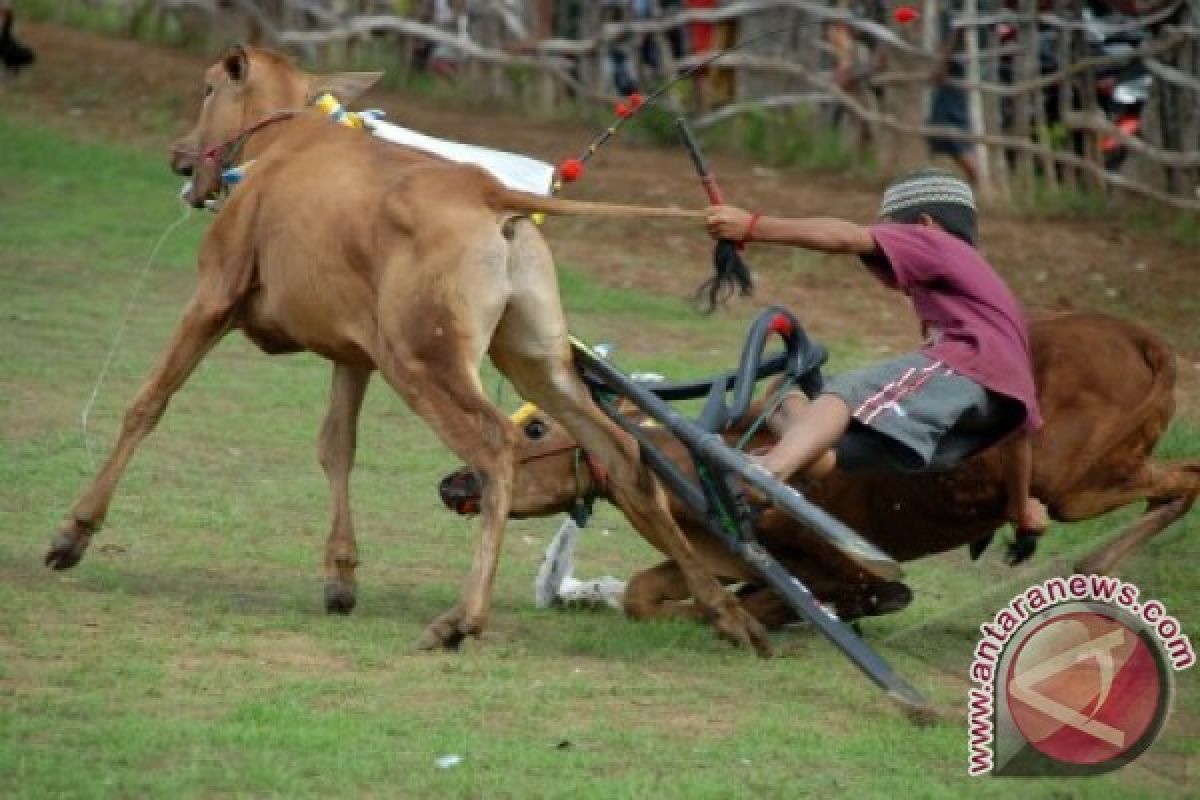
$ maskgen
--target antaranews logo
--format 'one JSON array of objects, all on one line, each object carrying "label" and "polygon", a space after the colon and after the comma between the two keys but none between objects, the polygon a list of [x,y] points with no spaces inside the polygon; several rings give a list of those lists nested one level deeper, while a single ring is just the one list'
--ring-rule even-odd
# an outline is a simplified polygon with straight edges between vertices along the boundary
[{"label": "antaranews logo", "polygon": [[1051,578],[1022,592],[979,629],[983,633],[974,653],[968,699],[968,774],[1016,776],[1049,775],[1089,776],[1111,771],[1133,761],[1155,741],[1166,721],[1173,697],[1173,673],[1191,667],[1196,661],[1194,649],[1178,622],[1158,600],[1139,602],[1139,588],[1118,578],[1093,575]]}]

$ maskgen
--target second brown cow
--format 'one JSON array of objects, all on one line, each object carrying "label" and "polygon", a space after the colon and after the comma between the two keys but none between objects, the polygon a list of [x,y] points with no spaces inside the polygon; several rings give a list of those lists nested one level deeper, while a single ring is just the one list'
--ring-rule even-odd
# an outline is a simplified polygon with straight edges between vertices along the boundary
[{"label": "second brown cow", "polygon": [[[1143,326],[1101,314],[1073,313],[1035,319],[1030,329],[1039,399],[1046,423],[1035,439],[1033,491],[1058,523],[1089,519],[1135,502],[1146,501],[1146,512],[1119,535],[1081,559],[1076,568],[1085,573],[1107,573],[1129,552],[1185,514],[1200,494],[1200,460],[1168,463],[1151,456],[1174,413],[1175,356],[1162,338]],[[1004,446],[983,453],[950,472],[916,474],[835,472],[821,483],[796,487],[898,560],[910,560],[966,545],[985,546],[1005,522]],[[906,586],[874,582],[815,535],[782,513],[772,510],[762,515],[757,529],[761,542],[791,571],[847,618],[903,608],[909,597]],[[575,453],[577,447],[564,430],[540,413],[524,421],[511,514],[520,518],[564,512],[581,496],[605,492]],[[746,582],[741,598],[745,607],[765,625],[777,626],[795,618],[789,608],[704,529],[691,510],[674,503],[673,512],[710,572],[727,582]],[[674,616],[703,617],[702,610],[691,604],[679,567],[670,560],[634,575],[625,594],[625,609],[634,618]],[[472,510],[477,499],[472,472],[466,468],[447,477],[442,484],[443,501],[460,513]],[[661,447],[680,466],[688,462],[683,448],[661,429],[651,430]],[[753,449],[770,443],[768,434],[760,434],[748,444]],[[728,431],[731,442],[743,431]]]}]

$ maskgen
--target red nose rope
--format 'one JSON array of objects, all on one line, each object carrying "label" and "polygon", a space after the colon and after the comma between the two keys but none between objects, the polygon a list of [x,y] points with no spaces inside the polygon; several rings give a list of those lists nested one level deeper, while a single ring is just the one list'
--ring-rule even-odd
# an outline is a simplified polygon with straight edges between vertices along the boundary
[{"label": "red nose rope", "polygon": [[[609,473],[607,468],[592,454],[577,444],[573,443],[553,449],[538,453],[517,463],[518,467],[543,458],[571,451],[573,458],[573,467],[575,472],[577,492],[577,501],[585,499],[589,502],[598,495],[607,493],[609,486]],[[590,479],[590,491],[584,488],[581,466],[585,464],[587,466]]]},{"label": "red nose rope", "polygon": [[[538,453],[518,462],[516,466],[521,467],[535,461],[567,452],[571,452],[576,486],[576,493],[569,513],[579,527],[584,527],[591,515],[594,502],[597,497],[607,495],[609,488],[609,471],[598,459],[577,444],[573,443]],[[463,500],[455,509],[457,513],[465,515],[478,513],[480,508],[478,498]],[[582,465],[586,465],[589,481],[584,483]]]},{"label": "red nose rope", "polygon": [[607,468],[589,452],[575,443],[572,443],[537,453],[518,462],[515,466],[520,467],[541,459],[567,452],[572,452],[578,487],[581,497],[584,493],[580,467],[586,463],[589,472],[592,494],[599,494],[607,492],[609,485],[609,474]]},{"label": "red nose rope", "polygon": [[225,140],[204,150],[200,155],[203,161],[217,166],[221,166],[218,156],[227,148],[235,152],[240,150],[251,135],[277,122],[290,119],[301,112],[294,110],[284,110],[275,112],[244,128]]}]

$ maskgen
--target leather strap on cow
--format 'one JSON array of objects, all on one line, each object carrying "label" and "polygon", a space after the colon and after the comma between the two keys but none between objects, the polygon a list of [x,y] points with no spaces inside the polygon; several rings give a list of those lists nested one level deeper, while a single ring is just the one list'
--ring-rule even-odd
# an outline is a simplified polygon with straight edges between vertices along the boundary
[{"label": "leather strap on cow", "polygon": [[[580,447],[576,446],[573,453],[573,467],[576,480],[577,493],[571,509],[568,513],[577,526],[581,528],[585,527],[593,514],[594,502],[597,497],[607,492],[609,479],[607,469],[589,453]],[[585,462],[590,479],[585,485],[583,468]]]}]

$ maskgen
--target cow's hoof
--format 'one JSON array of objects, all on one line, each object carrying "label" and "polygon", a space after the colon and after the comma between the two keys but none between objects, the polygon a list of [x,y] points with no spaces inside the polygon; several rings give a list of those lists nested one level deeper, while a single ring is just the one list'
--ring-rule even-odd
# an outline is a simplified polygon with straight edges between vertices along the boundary
[{"label": "cow's hoof", "polygon": [[970,543],[968,547],[971,560],[976,561],[981,557],[991,544],[994,538],[994,534],[990,534]]},{"label": "cow's hoof", "polygon": [[82,558],[90,541],[90,537],[86,535],[73,534],[59,531],[53,538],[49,548],[44,557],[44,564],[56,570],[63,570],[71,568],[78,564]]},{"label": "cow's hoof", "polygon": [[831,601],[842,621],[851,623],[864,617],[877,617],[886,614],[894,614],[907,608],[913,601],[912,589],[899,581],[881,581],[864,587],[855,593],[837,597]]},{"label": "cow's hoof", "polygon": [[457,609],[442,614],[430,623],[422,634],[417,645],[419,649],[426,650],[440,649],[453,651],[457,651],[468,633],[462,629],[463,615]]},{"label": "cow's hoof", "polygon": [[896,581],[892,581],[879,584],[873,587],[869,595],[869,603],[871,615],[882,615],[899,612],[910,605],[914,597],[912,590],[904,583]]},{"label": "cow's hoof", "polygon": [[737,646],[752,648],[761,658],[771,658],[773,652],[766,628],[753,616],[740,606],[730,612],[719,615],[715,624],[719,636]]},{"label": "cow's hoof", "polygon": [[1013,541],[1008,545],[1005,559],[1008,565],[1014,567],[1023,563],[1033,556],[1036,551],[1040,535],[1035,533],[1018,532],[1015,536]]},{"label": "cow's hoof", "polygon": [[338,581],[327,581],[324,587],[324,603],[327,613],[345,615],[351,613],[356,606],[356,591],[353,584],[348,584]]}]

